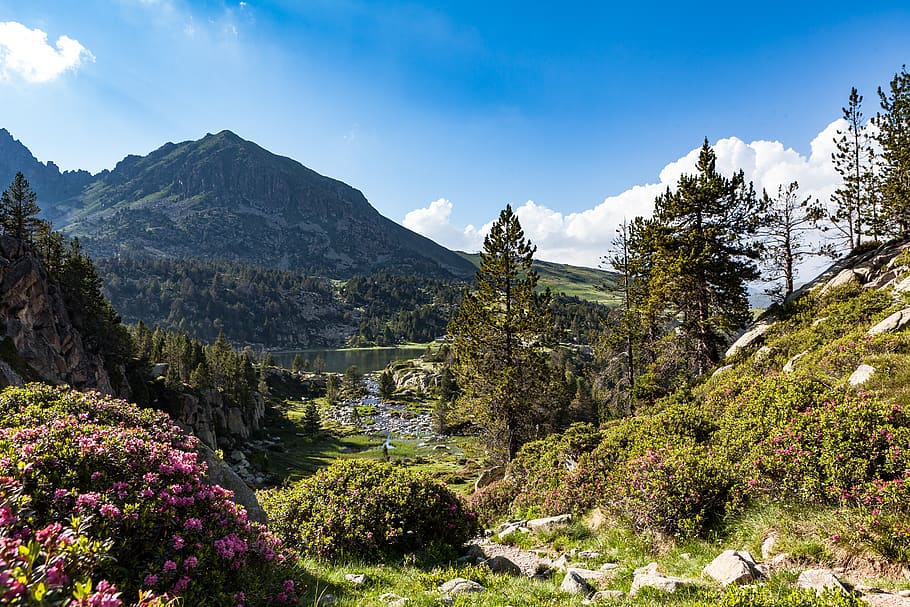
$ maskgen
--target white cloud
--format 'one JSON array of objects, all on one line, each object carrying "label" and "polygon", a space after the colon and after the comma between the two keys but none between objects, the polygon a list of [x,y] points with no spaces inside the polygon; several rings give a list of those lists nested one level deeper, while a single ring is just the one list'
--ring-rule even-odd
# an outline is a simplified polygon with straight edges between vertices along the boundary
[{"label": "white cloud", "polygon": [[67,71],[76,69],[85,61],[95,61],[94,57],[80,42],[65,35],[59,37],[54,46],[49,45],[46,33],[39,29],[30,29],[18,22],[0,22],[0,80],[8,80],[18,76],[29,82],[40,83],[52,81]]},{"label": "white cloud", "polygon": [[[669,163],[659,172],[659,182],[634,186],[618,194],[609,196],[592,208],[576,213],[564,214],[530,200],[515,209],[526,235],[538,248],[536,258],[597,268],[602,256],[607,253],[622,221],[637,216],[650,216],[653,212],[654,199],[669,187],[674,188],[681,174],[694,174],[700,146],[677,160]],[[840,181],[831,161],[836,131],[845,128],[845,123],[840,119],[831,123],[814,138],[810,145],[810,155],[806,157],[776,141],[755,141],[749,144],[735,137],[718,140],[713,146],[716,153],[718,171],[728,176],[737,170],[743,170],[746,180],[753,182],[758,193],[764,189],[775,194],[778,187],[798,180],[802,195],[828,200]],[[450,248],[472,251],[479,250],[493,219],[478,230],[469,225],[461,229],[451,223],[452,202],[441,197],[427,206],[407,213],[403,222],[405,226]]]}]

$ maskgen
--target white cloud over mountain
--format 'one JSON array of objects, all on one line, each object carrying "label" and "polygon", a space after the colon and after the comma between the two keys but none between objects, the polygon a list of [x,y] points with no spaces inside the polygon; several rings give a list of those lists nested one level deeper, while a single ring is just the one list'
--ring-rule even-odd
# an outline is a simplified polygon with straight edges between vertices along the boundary
[{"label": "white cloud over mountain", "polygon": [[18,77],[32,83],[42,83],[52,81],[68,71],[78,68],[83,62],[95,60],[94,56],[78,41],[65,35],[58,37],[54,46],[49,45],[47,33],[39,29],[31,29],[20,23],[12,21],[0,22],[0,80],[8,80]]},{"label": "white cloud over mountain", "polygon": [[[537,258],[576,265],[597,267],[601,258],[609,249],[617,228],[625,218],[651,215],[655,198],[669,187],[674,188],[681,174],[694,173],[700,147],[695,148],[683,157],[666,165],[659,173],[659,182],[635,186],[615,195],[609,196],[592,208],[576,213],[564,214],[529,200],[515,209],[527,237],[538,247]],[[752,181],[758,194],[763,188],[775,194],[779,186],[798,180],[801,194],[827,201],[840,181],[831,161],[836,131],[846,126],[841,118],[831,123],[814,138],[810,145],[810,155],[806,157],[776,141],[755,141],[747,143],[736,137],[724,138],[713,144],[717,157],[717,171],[729,176],[736,170],[743,170],[747,181]],[[472,225],[460,227],[451,223],[453,203],[441,197],[427,206],[407,213],[403,221],[403,225],[450,248],[471,251],[479,250],[495,216],[479,230]]]}]

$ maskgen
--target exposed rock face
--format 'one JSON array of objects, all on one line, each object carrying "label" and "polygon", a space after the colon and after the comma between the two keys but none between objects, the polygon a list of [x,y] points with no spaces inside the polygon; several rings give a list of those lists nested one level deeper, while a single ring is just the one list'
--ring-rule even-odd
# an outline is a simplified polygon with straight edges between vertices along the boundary
[{"label": "exposed rock face", "polygon": [[869,329],[867,333],[869,336],[873,336],[888,332],[892,332],[904,329],[910,322],[910,308],[906,308],[892,314]]},{"label": "exposed rock face", "polygon": [[846,588],[839,578],[831,571],[826,569],[813,569],[804,571],[798,576],[797,585],[801,588],[810,589],[814,590],[819,594],[826,590],[836,590],[846,592]]},{"label": "exposed rock face", "polygon": [[[59,289],[48,282],[40,264],[34,256],[24,253],[19,241],[3,235],[0,239],[0,336],[4,342],[3,353],[6,365],[0,371],[0,380],[6,385],[21,384],[22,380],[39,380],[55,384],[65,383],[79,389],[91,388],[116,396],[127,396],[122,391],[116,394],[102,356],[89,350],[84,344],[82,335],[73,326]],[[121,390],[127,390],[125,382]]]},{"label": "exposed rock face", "polygon": [[178,394],[165,389],[155,398],[154,405],[169,414],[174,421],[188,432],[200,438],[203,443],[212,449],[219,448],[228,449],[239,445],[249,438],[252,432],[259,430],[266,411],[265,402],[261,394],[253,391],[250,403],[243,407],[228,402],[217,389],[208,389],[197,393],[183,392]]},{"label": "exposed rock face", "polygon": [[873,376],[876,370],[872,366],[865,364],[860,364],[857,368],[851,375],[848,380],[849,384],[855,386],[864,384]]},{"label": "exposed rock face", "polygon": [[455,595],[471,593],[483,592],[484,588],[481,584],[464,578],[455,578],[439,586],[439,591],[447,595]]},{"label": "exposed rock face", "polygon": [[201,459],[206,462],[207,466],[206,482],[213,485],[218,485],[233,492],[233,501],[246,509],[248,516],[251,520],[265,524],[267,523],[267,515],[260,505],[254,493],[235,472],[208,447],[201,445],[199,451]]},{"label": "exposed rock face", "polygon": [[586,596],[593,594],[594,589],[587,581],[587,580],[574,570],[569,569],[566,574],[560,586],[561,591],[571,594],[580,594]]}]

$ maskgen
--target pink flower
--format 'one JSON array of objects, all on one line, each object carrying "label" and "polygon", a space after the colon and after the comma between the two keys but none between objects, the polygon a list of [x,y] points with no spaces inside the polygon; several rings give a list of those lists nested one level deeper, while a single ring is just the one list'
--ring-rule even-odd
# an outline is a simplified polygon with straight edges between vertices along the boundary
[{"label": "pink flower", "polygon": [[158,581],[158,576],[151,573],[145,576],[143,584],[148,587],[155,586]]},{"label": "pink flower", "polygon": [[163,566],[163,570],[165,573],[170,572],[176,571],[177,567],[176,563],[175,562],[171,560],[166,560]]}]

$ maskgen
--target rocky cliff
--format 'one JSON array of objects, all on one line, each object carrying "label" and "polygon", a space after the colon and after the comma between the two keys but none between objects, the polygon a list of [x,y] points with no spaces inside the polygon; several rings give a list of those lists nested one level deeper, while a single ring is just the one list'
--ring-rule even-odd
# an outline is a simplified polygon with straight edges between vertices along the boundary
[{"label": "rocky cliff", "polygon": [[75,329],[59,288],[47,280],[46,274],[37,258],[24,250],[19,240],[6,236],[0,236],[0,335],[2,339],[0,350],[0,385],[21,385],[26,381],[42,381],[55,384],[65,383],[80,389],[91,388],[119,396],[129,396],[127,381],[117,381],[119,394],[115,392],[103,355],[87,348],[81,334]]}]

